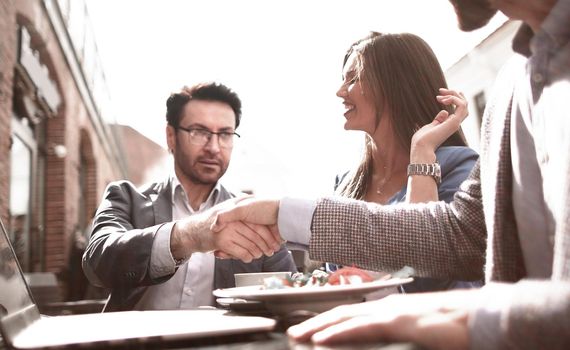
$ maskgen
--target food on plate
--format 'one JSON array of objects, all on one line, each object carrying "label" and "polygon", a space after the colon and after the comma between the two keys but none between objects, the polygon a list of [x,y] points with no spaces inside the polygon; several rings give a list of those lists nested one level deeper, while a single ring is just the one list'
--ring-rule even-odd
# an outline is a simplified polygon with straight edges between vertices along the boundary
[{"label": "food on plate", "polygon": [[329,277],[327,282],[331,285],[358,284],[366,282],[372,282],[373,278],[365,271],[355,267],[344,267],[334,271]]},{"label": "food on plate", "polygon": [[356,284],[360,284],[373,281],[373,278],[365,271],[355,267],[343,267],[330,274],[321,270],[315,270],[311,273],[304,274],[302,273],[295,273],[286,278],[270,277],[264,279],[264,289],[276,289],[293,288],[319,286],[341,285]]}]

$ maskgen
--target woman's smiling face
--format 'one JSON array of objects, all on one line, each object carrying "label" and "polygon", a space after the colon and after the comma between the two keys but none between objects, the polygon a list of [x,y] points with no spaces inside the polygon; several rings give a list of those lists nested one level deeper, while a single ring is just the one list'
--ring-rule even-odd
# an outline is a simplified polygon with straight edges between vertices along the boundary
[{"label": "woman's smiling face", "polygon": [[344,115],[346,119],[344,127],[347,130],[360,130],[366,132],[371,135],[375,132],[377,124],[376,117],[376,108],[373,100],[371,94],[367,91],[365,82],[361,81],[358,76],[358,66],[357,53],[353,52],[349,57],[343,68],[343,82],[336,94],[338,97],[342,98],[345,109]]}]

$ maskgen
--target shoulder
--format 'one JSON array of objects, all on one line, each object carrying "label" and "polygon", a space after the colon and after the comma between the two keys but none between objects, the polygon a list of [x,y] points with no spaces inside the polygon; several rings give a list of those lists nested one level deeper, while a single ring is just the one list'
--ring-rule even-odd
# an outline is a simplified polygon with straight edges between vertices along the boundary
[{"label": "shoulder", "polygon": [[435,153],[438,161],[441,167],[442,178],[443,177],[450,173],[464,173],[469,174],[479,158],[479,154],[471,148],[464,146],[447,146],[438,148]]},{"label": "shoulder", "polygon": [[468,147],[464,146],[445,146],[437,149],[436,152],[436,157],[442,168],[453,168],[462,164],[467,163],[475,163],[479,157],[478,153],[474,150]]},{"label": "shoulder", "polygon": [[126,195],[133,196],[142,196],[147,197],[152,194],[156,194],[160,193],[169,187],[170,181],[166,180],[162,182],[155,182],[146,184],[138,187],[130,181],[126,180],[121,180],[110,182],[107,186],[106,193],[122,193]]},{"label": "shoulder", "polygon": [[444,147],[440,147],[436,152],[436,155],[441,167],[442,179],[442,183],[438,187],[439,199],[449,203],[453,200],[453,196],[460,186],[468,177],[476,163],[479,156],[473,149],[463,146],[448,146]]},{"label": "shoulder", "polygon": [[120,180],[116,181],[113,181],[108,184],[106,188],[106,192],[108,193],[119,192],[130,192],[137,191],[137,187],[131,182],[127,180]]}]

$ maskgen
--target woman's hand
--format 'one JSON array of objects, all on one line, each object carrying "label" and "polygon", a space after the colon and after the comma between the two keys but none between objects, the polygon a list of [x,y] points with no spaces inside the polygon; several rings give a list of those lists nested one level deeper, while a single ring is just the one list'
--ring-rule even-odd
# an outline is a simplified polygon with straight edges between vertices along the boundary
[{"label": "woman's hand", "polygon": [[447,111],[443,110],[439,112],[431,123],[424,126],[417,131],[412,137],[410,159],[410,163],[433,163],[435,160],[435,150],[448,138],[459,129],[461,124],[468,114],[467,103],[465,96],[461,93],[451,90],[439,88],[440,95],[435,98],[441,103],[445,105],[455,105],[455,113],[450,115]]}]

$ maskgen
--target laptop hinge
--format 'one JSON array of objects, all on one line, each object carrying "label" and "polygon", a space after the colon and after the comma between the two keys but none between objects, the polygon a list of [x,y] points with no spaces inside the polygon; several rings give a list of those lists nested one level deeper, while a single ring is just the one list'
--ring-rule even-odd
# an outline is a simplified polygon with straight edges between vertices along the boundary
[{"label": "laptop hinge", "polygon": [[31,304],[22,308],[22,309],[4,316],[1,320],[3,333],[2,335],[7,343],[12,344],[14,339],[18,334],[18,333],[26,328],[34,322],[40,319],[39,309],[33,304]]}]

